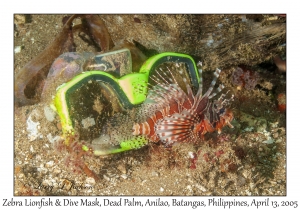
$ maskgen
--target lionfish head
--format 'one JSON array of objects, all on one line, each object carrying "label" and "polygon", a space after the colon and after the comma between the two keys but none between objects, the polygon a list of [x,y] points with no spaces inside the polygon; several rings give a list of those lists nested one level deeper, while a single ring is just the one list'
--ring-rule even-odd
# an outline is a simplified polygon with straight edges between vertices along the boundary
[{"label": "lionfish head", "polygon": [[196,127],[199,129],[195,132],[200,132],[202,136],[203,135],[207,132],[212,132],[216,130],[219,133],[221,133],[222,128],[226,126],[226,125],[233,129],[233,127],[230,122],[234,119],[233,113],[227,106],[233,99],[233,95],[231,98],[227,99],[223,98],[228,94],[222,94],[218,99],[210,103],[208,103],[208,105],[203,114],[203,120]]},{"label": "lionfish head", "polygon": [[227,125],[232,128],[234,127],[230,123],[233,119],[233,114],[231,110],[227,108],[231,101],[233,101],[233,94],[230,99],[226,99],[228,92],[224,94],[222,93],[218,99],[214,100],[213,99],[216,95],[222,91],[224,87],[222,84],[219,86],[215,92],[213,92],[214,87],[219,76],[221,71],[222,70],[218,69],[214,72],[214,78],[205,94],[202,94],[202,72],[199,68],[200,79],[199,88],[197,93],[194,98],[193,106],[191,110],[193,114],[197,116],[196,121],[194,121],[194,125],[192,126],[193,132],[193,136],[196,136],[202,138],[205,133],[210,132],[218,131],[219,134],[223,127]]}]

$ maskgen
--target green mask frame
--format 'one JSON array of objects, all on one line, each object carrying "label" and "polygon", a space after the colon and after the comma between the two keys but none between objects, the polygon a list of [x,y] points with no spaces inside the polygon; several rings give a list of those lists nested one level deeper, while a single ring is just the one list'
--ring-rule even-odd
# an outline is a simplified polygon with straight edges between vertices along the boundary
[{"label": "green mask frame", "polygon": [[[68,136],[77,134],[74,123],[74,119],[72,119],[72,109],[70,103],[73,94],[76,96],[76,91],[92,81],[109,89],[113,96],[116,97],[119,104],[123,109],[130,109],[142,103],[146,98],[148,87],[148,82],[151,72],[158,66],[166,62],[182,62],[187,65],[187,69],[191,79],[191,83],[193,87],[198,88],[199,84],[199,76],[196,64],[192,57],[189,55],[171,52],[165,52],[151,57],[143,64],[138,73],[130,73],[119,78],[116,77],[109,73],[102,71],[86,71],[76,76],[68,82],[63,84],[57,88],[57,91],[54,100],[55,109],[60,117],[63,134],[65,138],[65,144],[69,146],[69,140]],[[105,146],[104,148],[92,148],[95,155],[103,155],[112,154],[129,150],[136,149],[148,144],[146,137],[140,136],[136,136],[129,140],[123,141],[118,145]],[[88,146],[83,146],[83,150],[89,150]]]}]

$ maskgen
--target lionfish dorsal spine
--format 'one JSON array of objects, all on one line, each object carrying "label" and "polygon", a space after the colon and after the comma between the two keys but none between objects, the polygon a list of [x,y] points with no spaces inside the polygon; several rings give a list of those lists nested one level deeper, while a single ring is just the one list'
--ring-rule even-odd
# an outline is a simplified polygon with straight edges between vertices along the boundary
[{"label": "lionfish dorsal spine", "polygon": [[220,84],[216,91],[217,92],[212,93],[214,94],[209,95],[209,97],[207,98],[211,99],[212,98],[224,89],[224,85],[222,84]]},{"label": "lionfish dorsal spine", "polygon": [[200,97],[202,96],[203,86],[202,70],[202,63],[200,60],[197,64],[198,68],[199,80],[199,88],[195,97]]},{"label": "lionfish dorsal spine", "polygon": [[212,92],[218,78],[221,71],[218,67],[214,73],[214,77],[208,89],[204,95],[202,95],[202,89],[200,93],[200,87],[195,97],[195,102],[193,107],[198,111],[196,112],[201,112],[206,108],[205,104],[207,105],[209,97],[211,93]]},{"label": "lionfish dorsal spine", "polygon": [[[182,107],[186,109],[190,109],[192,107],[195,100],[195,98],[191,87],[189,83],[188,82],[187,78],[184,76],[183,71],[184,70],[180,70],[179,72],[183,77],[183,81],[185,85],[187,92],[187,97],[181,99],[183,99]],[[177,87],[179,87],[178,83],[176,82]],[[173,75],[172,72],[171,75]],[[177,66],[179,66],[178,64]]]},{"label": "lionfish dorsal spine", "polygon": [[204,93],[203,97],[209,97],[213,89],[220,74],[221,70],[217,68],[215,72],[214,73],[214,77],[211,83],[209,88],[205,94]]}]

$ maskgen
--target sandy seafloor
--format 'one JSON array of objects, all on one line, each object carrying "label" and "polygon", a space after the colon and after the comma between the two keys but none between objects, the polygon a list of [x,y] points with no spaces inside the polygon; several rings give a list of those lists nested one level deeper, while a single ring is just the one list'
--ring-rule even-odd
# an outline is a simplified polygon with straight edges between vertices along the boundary
[{"label": "sandy seafloor", "polygon": [[[286,162],[286,114],[278,111],[276,107],[276,95],[286,91],[286,76],[277,72],[270,72],[262,68],[258,70],[261,76],[259,83],[262,88],[257,88],[253,90],[239,89],[232,84],[230,75],[235,68],[229,68],[220,75],[220,81],[237,96],[231,107],[235,115],[233,123],[235,129],[225,128],[222,132],[222,137],[215,134],[206,135],[205,140],[197,145],[189,144],[178,144],[168,151],[161,145],[152,144],[141,149],[122,153],[103,158],[95,157],[88,157],[85,161],[90,169],[99,176],[99,181],[81,172],[74,173],[64,162],[66,152],[59,152],[54,148],[49,133],[53,137],[62,135],[57,115],[53,122],[49,122],[44,115],[44,109],[48,104],[40,103],[30,106],[16,107],[14,114],[14,187],[14,195],[74,195],[153,195],[157,196],[166,195],[193,196],[198,195],[229,196],[233,195],[242,196],[283,196],[287,195]],[[14,34],[15,46],[22,46],[21,51],[15,54],[14,67],[16,72],[51,42],[60,29],[62,15],[34,15],[30,23],[24,23],[22,31]],[[30,139],[26,123],[30,115],[35,116],[33,121],[38,123],[38,138]],[[191,168],[191,153],[199,154],[195,169]],[[81,51],[88,51],[91,46],[77,46]],[[267,89],[271,86],[278,86],[275,94]],[[213,77],[207,76],[209,83]],[[220,155],[217,151],[224,151]]]}]

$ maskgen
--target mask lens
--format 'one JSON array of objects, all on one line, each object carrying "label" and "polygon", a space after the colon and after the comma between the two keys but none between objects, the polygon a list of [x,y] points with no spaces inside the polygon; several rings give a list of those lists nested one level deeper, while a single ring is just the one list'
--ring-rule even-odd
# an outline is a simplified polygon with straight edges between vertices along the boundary
[{"label": "mask lens", "polygon": [[117,96],[110,85],[106,83],[102,82],[98,82],[92,79],[89,80],[89,81],[83,84],[78,88],[74,91],[70,91],[68,94],[68,104],[73,125],[76,131],[80,134],[80,139],[86,140],[91,140],[99,136],[100,132],[107,121],[114,114],[123,110],[121,105],[118,100]]},{"label": "mask lens", "polygon": [[[190,73],[187,64],[184,62],[164,62],[152,70],[149,75],[149,82],[151,85],[155,85],[159,83],[164,83],[175,84],[177,83],[181,89],[187,92],[186,87],[186,83],[191,87],[193,91],[196,91],[196,87],[193,86]],[[186,82],[183,80],[186,79]]]}]

